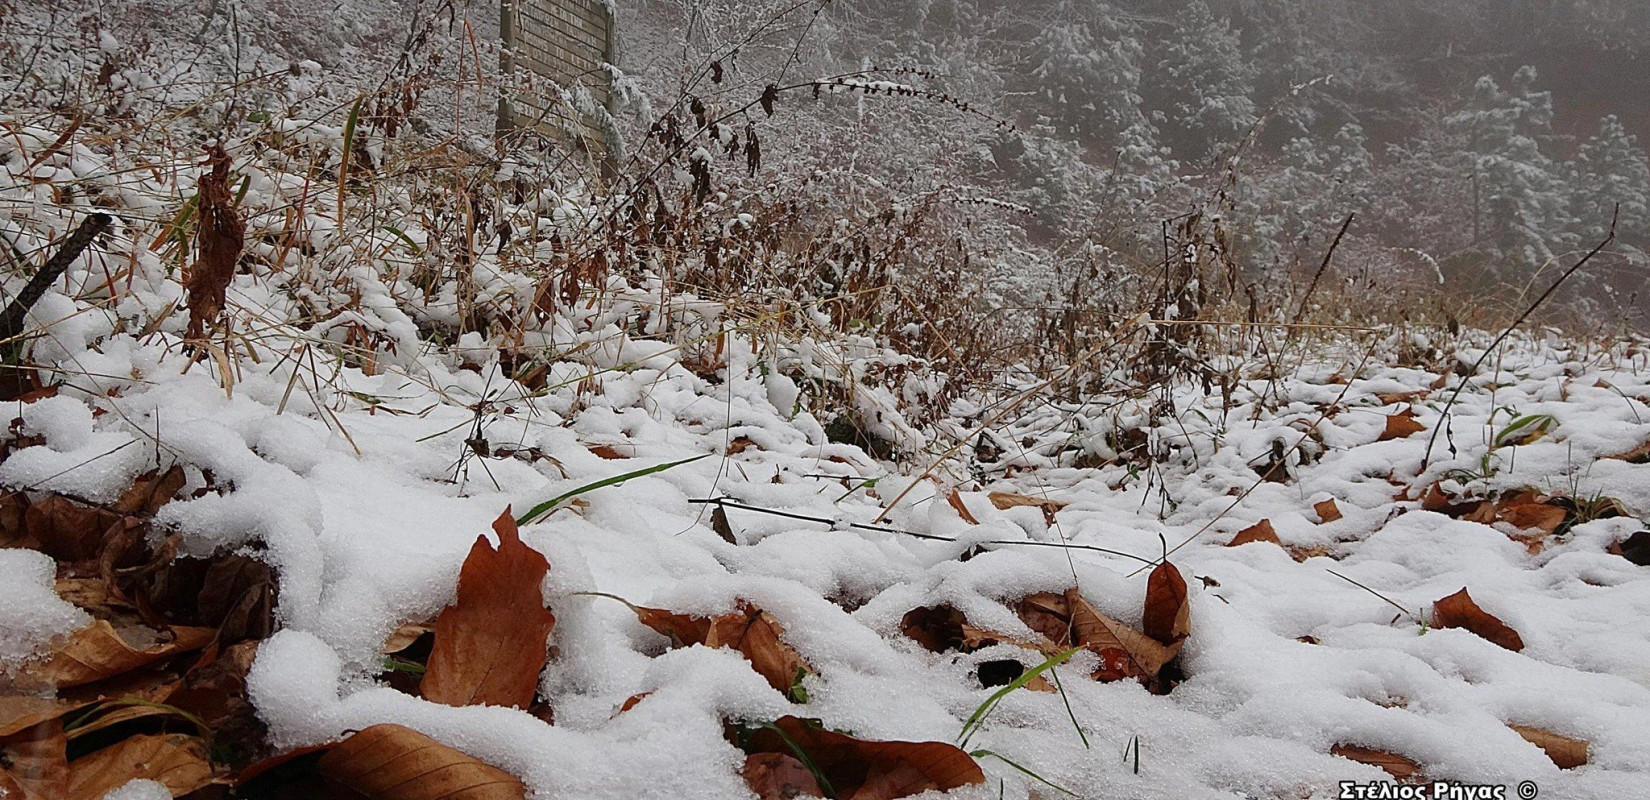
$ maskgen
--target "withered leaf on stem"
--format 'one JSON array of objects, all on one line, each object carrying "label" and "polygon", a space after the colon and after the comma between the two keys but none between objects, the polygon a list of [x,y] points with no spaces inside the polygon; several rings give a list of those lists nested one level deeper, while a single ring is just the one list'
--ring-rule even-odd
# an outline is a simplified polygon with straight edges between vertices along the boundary
[{"label": "withered leaf on stem", "polygon": [[1516,631],[1497,618],[1484,611],[1469,595],[1467,589],[1463,589],[1434,603],[1431,624],[1438,628],[1462,628],[1504,648],[1517,652],[1523,650],[1524,644]]},{"label": "withered leaf on stem", "polygon": [[772,753],[793,756],[799,749],[818,771],[833,796],[847,800],[890,800],[932,790],[944,791],[985,781],[984,773],[971,756],[951,744],[939,742],[871,741],[824,729],[818,723],[787,715],[775,721],[772,727],[753,732],[744,743],[747,754]]},{"label": "withered leaf on stem", "polygon": [[203,336],[206,325],[215,322],[225,306],[227,289],[232,280],[244,245],[245,223],[237,209],[228,185],[230,158],[220,146],[211,145],[207,148],[209,172],[199,178],[197,200],[196,259],[185,280],[190,314],[188,334],[191,339]]},{"label": "withered leaf on stem", "polygon": [[334,746],[320,757],[318,764],[321,774],[373,800],[521,800],[527,794],[524,784],[513,775],[436,741],[414,730],[396,724],[377,724],[360,731]]},{"label": "withered leaf on stem", "polygon": [[437,619],[433,647],[419,690],[426,699],[450,705],[495,705],[527,708],[535,698],[539,675],[545,663],[548,639],[556,619],[544,606],[541,585],[550,567],[544,556],[523,543],[509,508],[493,523],[500,542],[496,550],[484,536],[478,536],[462,566],[454,605],[447,606]]}]

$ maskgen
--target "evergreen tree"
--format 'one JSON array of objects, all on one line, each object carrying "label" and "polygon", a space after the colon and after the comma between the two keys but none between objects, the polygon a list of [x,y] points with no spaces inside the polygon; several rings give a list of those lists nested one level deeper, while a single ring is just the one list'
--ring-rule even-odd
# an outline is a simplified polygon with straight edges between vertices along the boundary
[{"label": "evergreen tree", "polygon": [[1615,115],[1601,119],[1598,131],[1579,147],[1572,169],[1571,182],[1575,189],[1573,217],[1577,234],[1583,243],[1601,239],[1607,231],[1612,215],[1619,203],[1618,234],[1625,242],[1643,246],[1650,221],[1650,163],[1635,137],[1627,133]]},{"label": "evergreen tree", "polygon": [[1153,68],[1148,74],[1145,95],[1153,120],[1177,157],[1184,161],[1205,162],[1244,137],[1257,120],[1253,96],[1255,71],[1243,56],[1239,35],[1225,19],[1217,19],[1203,0],[1192,0],[1176,19],[1174,29],[1157,45]]},{"label": "evergreen tree", "polygon": [[1488,75],[1479,79],[1464,109],[1448,118],[1446,124],[1460,133],[1466,146],[1459,158],[1473,185],[1472,223],[1474,248],[1492,254],[1500,263],[1524,274],[1551,261],[1556,251],[1562,251],[1570,225],[1570,199],[1563,171],[1547,152],[1551,141],[1552,105],[1550,93],[1535,90],[1535,68],[1526,66],[1516,72],[1509,90],[1504,90]]}]

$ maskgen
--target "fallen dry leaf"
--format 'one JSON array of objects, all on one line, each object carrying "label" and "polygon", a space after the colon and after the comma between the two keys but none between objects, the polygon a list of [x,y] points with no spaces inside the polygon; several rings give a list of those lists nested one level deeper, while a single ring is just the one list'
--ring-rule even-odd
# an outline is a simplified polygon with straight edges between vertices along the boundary
[{"label": "fallen dry leaf", "polygon": [[736,456],[757,445],[752,439],[746,436],[741,436],[732,440],[727,447],[726,454],[729,456]]},{"label": "fallen dry leaf", "polygon": [[801,676],[813,672],[808,665],[781,637],[784,629],[775,618],[742,599],[733,613],[708,618],[643,607],[632,607],[643,624],[670,638],[674,647],[701,645],[712,648],[725,647],[741,653],[752,665],[753,669],[781,693],[788,694]]},{"label": "fallen dry leaf", "polygon": [[1046,523],[1052,525],[1058,512],[1070,503],[1044,498],[1037,498],[1021,494],[998,492],[989,492],[988,497],[993,506],[1001,510],[1005,510],[1017,507],[1035,507],[1042,510]]},{"label": "fallen dry leaf", "polygon": [[772,753],[794,756],[799,749],[819,773],[833,796],[847,800],[890,800],[932,790],[944,791],[983,782],[985,775],[973,758],[957,747],[941,742],[872,741],[825,729],[816,723],[791,716],[785,716],[751,734],[744,744],[747,754]]},{"label": "fallen dry leaf", "polygon": [[619,460],[626,459],[630,457],[619,452],[614,446],[606,444],[590,445],[587,448],[591,453],[603,459],[610,460]]},{"label": "fallen dry leaf", "polygon": [[1342,518],[1343,516],[1334,499],[1330,498],[1317,503],[1313,506],[1315,513],[1319,516],[1320,524],[1325,524],[1333,522]]},{"label": "fallen dry leaf", "polygon": [[1523,650],[1524,644],[1518,633],[1500,620],[1486,612],[1473,601],[1465,587],[1459,591],[1434,603],[1431,625],[1438,628],[1462,628],[1504,648],[1517,652]]},{"label": "fallen dry leaf", "polygon": [[337,744],[320,757],[318,767],[321,774],[374,800],[522,800],[527,793],[524,784],[513,775],[436,741],[414,730],[396,724],[378,724],[366,728]]},{"label": "fallen dry leaf", "polygon": [[1171,563],[1165,561],[1154,569],[1149,576],[1142,623],[1143,633],[1165,645],[1176,645],[1189,636],[1189,602],[1187,585],[1177,568]]},{"label": "fallen dry leaf", "polygon": [[1614,455],[1606,456],[1606,458],[1625,461],[1635,464],[1641,464],[1650,463],[1650,440],[1628,450]]},{"label": "fallen dry leaf", "polygon": [[76,632],[55,649],[50,660],[28,670],[29,674],[59,688],[73,687],[110,678],[170,656],[200,649],[212,641],[216,634],[212,629],[178,626],[162,632],[140,625],[117,628],[107,621],[99,620]]},{"label": "fallen dry leaf", "polygon": [[1410,402],[1423,397],[1430,393],[1428,390],[1414,390],[1412,391],[1385,393],[1379,393],[1375,396],[1381,405],[1393,405]]},{"label": "fallen dry leaf", "polygon": [[434,642],[420,691],[425,698],[449,705],[495,705],[527,708],[535,698],[539,674],[545,663],[548,639],[556,617],[544,607],[541,586],[550,566],[544,556],[523,543],[509,508],[493,523],[500,542],[496,550],[483,535],[476,539],[460,571],[456,603],[445,608],[437,619]]},{"label": "fallen dry leaf", "polygon": [[1410,409],[1404,409],[1395,414],[1386,416],[1384,428],[1377,440],[1381,442],[1406,438],[1416,433],[1426,430],[1425,426],[1416,421],[1414,412]]},{"label": "fallen dry leaf", "polygon": [[1553,535],[1567,518],[1567,512],[1561,507],[1535,502],[1518,502],[1512,504],[1500,505],[1497,509],[1498,518],[1520,529],[1538,531],[1543,535]]},{"label": "fallen dry leaf", "polygon": [[70,763],[67,798],[71,800],[94,800],[134,779],[154,780],[163,784],[176,796],[182,796],[211,783],[214,776],[205,742],[198,737],[181,734],[132,736]]},{"label": "fallen dry leaf", "polygon": [[187,484],[187,474],[181,465],[175,465],[162,474],[153,470],[136,479],[133,484],[114,504],[114,510],[127,514],[152,516]]},{"label": "fallen dry leaf", "polygon": [[782,753],[757,753],[748,756],[741,770],[741,775],[750,789],[761,800],[789,800],[796,797],[825,797],[817,781],[802,762],[790,755]]},{"label": "fallen dry leaf", "polygon": [[1102,661],[1093,676],[1098,680],[1107,681],[1130,677],[1151,679],[1180,651],[1181,642],[1166,645],[1099,612],[1074,589],[1068,589],[1066,593],[1075,643],[1096,652]]},{"label": "fallen dry leaf", "polygon": [[[4,773],[22,797],[52,800],[63,797],[68,785],[67,740],[64,733],[62,720],[55,717],[0,739],[0,765],[4,765]],[[0,796],[10,800],[10,794]]]},{"label": "fallen dry leaf", "polygon": [[1619,542],[1614,542],[1607,547],[1607,551],[1612,554],[1621,556],[1633,563],[1640,566],[1650,566],[1650,531],[1640,531]]},{"label": "fallen dry leaf", "polygon": [[1233,547],[1253,542],[1268,542],[1282,546],[1273,526],[1268,519],[1264,519],[1240,531],[1226,546]]},{"label": "fallen dry leaf", "polygon": [[1587,764],[1589,760],[1589,742],[1560,735],[1544,729],[1515,725],[1508,725],[1511,729],[1518,733],[1521,737],[1540,748],[1560,769],[1572,769]]},{"label": "fallen dry leaf", "polygon": [[958,491],[954,489],[947,494],[947,501],[950,506],[957,511],[960,517],[966,522],[970,524],[976,525],[980,524],[979,520],[970,512],[963,500]]},{"label": "fallen dry leaf", "polygon": [[1061,652],[1062,648],[1045,643],[1029,642],[974,626],[968,622],[964,614],[948,604],[914,609],[902,617],[901,632],[932,652],[960,651],[965,653],[1002,643],[1011,644],[1051,654]]},{"label": "fallen dry leaf", "polygon": [[1454,518],[1487,523],[1493,521],[1494,512],[1493,505],[1483,499],[1458,499],[1443,491],[1438,483],[1433,483],[1423,490],[1421,497],[1422,509],[1446,515]]},{"label": "fallen dry leaf", "polygon": [[1423,781],[1420,766],[1410,759],[1385,751],[1355,745],[1337,744],[1331,748],[1330,754],[1377,767],[1385,771],[1400,783],[1418,783]]},{"label": "fallen dry leaf", "polygon": [[1102,661],[1091,676],[1098,680],[1111,681],[1131,677],[1149,681],[1178,653],[1181,644],[1167,645],[1102,614],[1084,599],[1076,589],[1069,589],[1063,594],[1041,593],[1022,598],[1015,606],[1015,610],[1028,625],[1062,648],[1080,646],[1095,652]]}]

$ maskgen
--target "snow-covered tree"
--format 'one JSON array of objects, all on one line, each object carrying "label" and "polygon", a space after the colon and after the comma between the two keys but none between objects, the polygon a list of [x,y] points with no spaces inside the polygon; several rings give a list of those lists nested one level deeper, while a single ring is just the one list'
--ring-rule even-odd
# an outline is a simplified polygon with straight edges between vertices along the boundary
[{"label": "snow-covered tree", "polygon": [[1598,131],[1580,146],[1572,166],[1571,182],[1575,189],[1573,216],[1577,233],[1583,243],[1602,238],[1618,204],[1620,209],[1618,232],[1625,241],[1639,243],[1645,239],[1650,222],[1650,164],[1643,149],[1614,115],[1601,119]]},{"label": "snow-covered tree", "polygon": [[1524,273],[1548,263],[1563,247],[1570,224],[1569,190],[1562,167],[1550,155],[1553,111],[1551,93],[1535,90],[1536,70],[1527,66],[1518,70],[1506,91],[1487,75],[1478,80],[1464,108],[1445,122],[1462,135],[1466,147],[1459,158],[1472,183],[1474,198],[1471,213],[1474,247],[1491,252],[1505,265]]},{"label": "snow-covered tree", "polygon": [[1255,71],[1244,57],[1238,32],[1223,18],[1217,18],[1203,0],[1193,0],[1176,16],[1173,29],[1150,52],[1154,64],[1147,74],[1144,95],[1163,137],[1178,158],[1197,164],[1218,155],[1223,147],[1237,143],[1251,129],[1257,117],[1253,96]]}]

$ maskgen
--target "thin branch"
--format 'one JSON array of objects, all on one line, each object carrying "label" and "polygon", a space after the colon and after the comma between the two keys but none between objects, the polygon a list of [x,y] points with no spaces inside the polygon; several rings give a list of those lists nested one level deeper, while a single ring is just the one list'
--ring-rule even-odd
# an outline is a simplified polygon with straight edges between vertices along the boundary
[{"label": "thin branch", "polygon": [[1451,410],[1472,376],[1477,373],[1491,353],[1495,352],[1507,337],[1550,297],[1570,277],[1613,242],[1615,238],[1620,208],[1619,202],[1615,207],[1607,235],[1602,241],[1562,274],[1508,326],[1496,337],[1473,364],[1468,374],[1464,374],[1441,412],[1442,424],[1434,427],[1420,467],[1422,473],[1426,472],[1440,430],[1451,426]]}]

